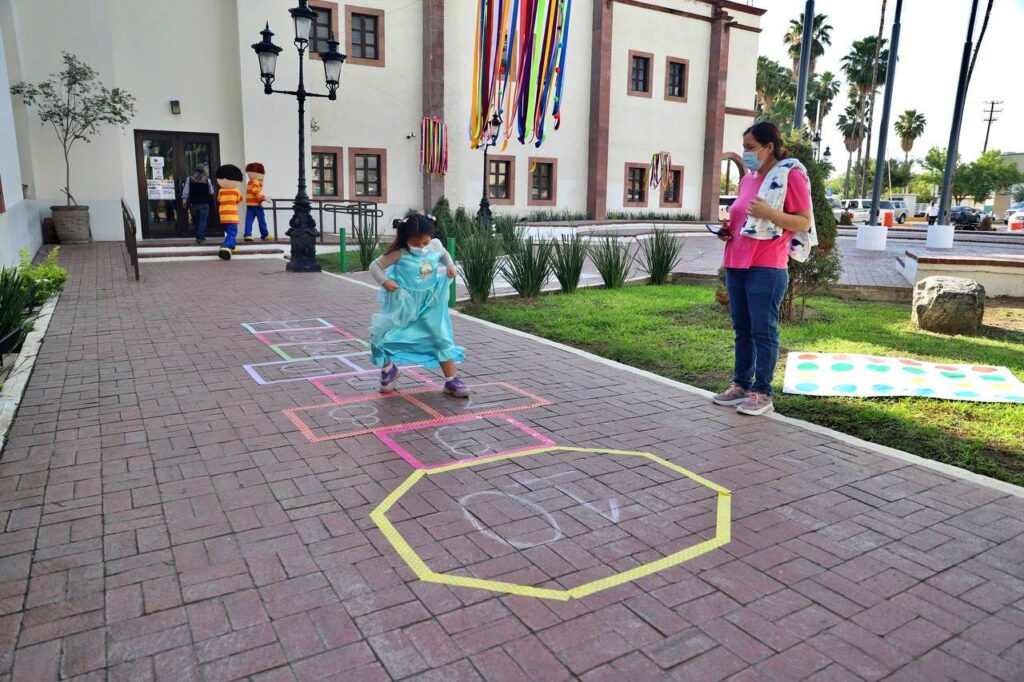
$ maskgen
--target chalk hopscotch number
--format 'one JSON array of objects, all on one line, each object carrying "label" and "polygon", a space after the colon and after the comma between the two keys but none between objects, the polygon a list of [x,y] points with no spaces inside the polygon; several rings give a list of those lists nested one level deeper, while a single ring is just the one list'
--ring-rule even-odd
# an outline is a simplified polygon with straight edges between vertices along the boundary
[{"label": "chalk hopscotch number", "polygon": [[[559,485],[552,485],[554,489],[566,495],[571,498],[582,506],[596,513],[612,523],[618,523],[620,516],[620,509],[616,498],[607,499],[608,509],[607,513],[601,510],[595,505],[580,498],[575,495],[569,490]],[[573,472],[561,472],[547,476],[538,478],[534,478],[522,483],[527,486],[533,483],[547,481],[569,475]]]},{"label": "chalk hopscotch number", "polygon": [[[454,430],[460,433],[465,433],[466,429],[459,425],[449,425],[438,428],[433,435],[433,440],[446,449],[458,458],[463,459],[485,456],[498,453],[493,446],[484,446],[478,445],[472,437],[466,437],[460,440],[450,442],[445,437],[444,433],[449,430]],[[472,453],[464,448],[473,448]]]},{"label": "chalk hopscotch number", "polygon": [[[480,491],[468,494],[459,499],[464,515],[478,532],[498,542],[521,550],[551,543],[565,537],[555,518],[541,506],[529,499],[502,491],[493,490],[489,491]],[[541,541],[531,542],[504,538],[485,526],[468,508],[470,501],[480,496],[501,496],[516,502],[539,513],[551,527],[551,537]]]},{"label": "chalk hopscotch number", "polygon": [[356,406],[339,406],[332,409],[327,414],[339,424],[346,424],[358,428],[371,428],[381,423],[377,407],[372,405]]},{"label": "chalk hopscotch number", "polygon": [[[521,550],[552,543],[564,537],[563,531],[555,518],[539,504],[520,495],[500,490],[474,492],[464,496],[458,500],[465,517],[477,531],[494,540]],[[467,504],[473,499],[483,495],[504,497],[536,511],[543,517],[552,529],[552,537],[540,541],[532,542],[504,538],[485,526],[469,509]],[[593,504],[577,496],[563,486],[555,484],[553,488],[566,495],[585,508],[599,515],[612,523],[618,523],[620,516],[620,509],[617,499],[611,498],[607,500],[608,512],[603,511]],[[571,474],[573,472],[563,472],[551,475],[532,479],[522,484],[527,485],[533,483],[547,481]]]}]

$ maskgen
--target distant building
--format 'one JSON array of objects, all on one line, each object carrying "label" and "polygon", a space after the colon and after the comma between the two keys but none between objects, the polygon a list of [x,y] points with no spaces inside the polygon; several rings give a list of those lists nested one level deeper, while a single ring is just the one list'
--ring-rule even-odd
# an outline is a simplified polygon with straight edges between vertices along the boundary
[{"label": "distant building", "polygon": [[[38,222],[61,197],[64,161],[52,132],[8,92],[10,81],[38,82],[59,69],[61,49],[72,52],[98,70],[105,85],[122,87],[136,96],[138,113],[126,130],[108,129],[92,143],[77,146],[72,157],[72,187],[79,201],[90,205],[95,239],[121,239],[120,204],[122,197],[137,216],[142,239],[191,235],[182,211],[173,207],[194,164],[264,162],[267,195],[283,199],[294,197],[297,171],[295,98],[265,95],[252,45],[267,21],[282,48],[275,87],[292,89],[298,77],[288,10],[296,0],[177,0],[173,2],[129,2],[125,0],[0,0],[2,39],[0,79],[0,174],[7,213],[0,213],[0,260],[8,261],[19,246],[33,248],[39,243]],[[726,0],[613,0],[573,3],[562,124],[539,149],[514,142],[491,151],[488,186],[495,212],[522,215],[537,209],[582,212],[601,219],[610,211],[660,211],[717,217],[723,158],[739,163],[743,128],[752,123],[761,8]],[[473,0],[360,0],[358,4],[309,0],[318,17],[311,51],[324,49],[327,34],[335,34],[349,58],[343,68],[338,101],[307,101],[307,125],[315,118],[316,130],[306,132],[310,194],[317,199],[364,199],[380,203],[387,219],[430,206],[442,195],[474,212],[482,194],[482,153],[469,147],[468,134],[476,4]],[[425,115],[444,118],[451,132],[449,174],[441,179],[426,179],[419,171],[420,123]],[[649,189],[645,171],[653,153],[671,152],[675,183],[670,190]],[[306,62],[306,87],[323,93],[323,73],[316,56]],[[153,158],[161,159],[162,184],[152,183]]]},{"label": "distant building", "polygon": [[[1010,206],[1012,199],[1010,191],[996,193],[993,200],[992,209],[994,215],[1001,218]],[[1018,170],[1024,173],[1024,152],[1011,152],[1002,154],[1002,161],[1014,164]]]}]

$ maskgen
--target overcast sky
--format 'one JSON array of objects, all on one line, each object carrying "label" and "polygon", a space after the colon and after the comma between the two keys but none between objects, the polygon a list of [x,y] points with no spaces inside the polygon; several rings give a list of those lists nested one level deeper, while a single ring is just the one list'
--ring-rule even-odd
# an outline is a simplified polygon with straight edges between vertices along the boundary
[{"label": "overcast sky", "polygon": [[[923,136],[916,143],[910,157],[922,158],[931,145],[948,146],[957,82],[971,4],[971,0],[904,0],[898,61],[894,88],[891,123],[905,110],[913,108],[926,115],[927,123]],[[967,96],[959,147],[962,160],[971,161],[981,153],[985,136],[985,100],[1002,100],[1002,111],[990,130],[989,149],[1024,152],[1024,83],[1021,79],[1021,65],[1024,61],[1024,0],[995,0],[991,18]],[[842,79],[840,61],[855,40],[877,33],[881,0],[817,0],[814,12],[827,15],[832,26],[832,44],[816,64],[817,74],[830,69]],[[757,0],[752,4],[769,10],[762,18],[759,52],[787,66],[792,64],[782,40],[791,19],[797,18],[805,6],[804,0]],[[823,145],[831,145],[835,167],[845,170],[846,153],[841,136],[836,129],[836,119],[846,105],[846,83],[823,127]],[[903,159],[903,153],[890,125],[887,156]],[[888,0],[884,37],[889,41],[896,0]],[[877,152],[877,136],[883,90],[879,91],[872,156]],[[980,0],[975,37],[980,30],[987,0]]]}]

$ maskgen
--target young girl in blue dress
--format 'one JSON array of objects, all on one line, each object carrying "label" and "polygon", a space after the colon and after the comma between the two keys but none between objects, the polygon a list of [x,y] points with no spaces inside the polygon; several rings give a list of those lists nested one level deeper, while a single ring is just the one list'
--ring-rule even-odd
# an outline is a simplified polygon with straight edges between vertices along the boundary
[{"label": "young girl in blue dress", "polygon": [[439,240],[433,238],[437,219],[423,215],[415,214],[393,222],[397,235],[390,248],[370,265],[370,273],[382,288],[379,297],[381,310],[372,317],[370,331],[371,354],[374,365],[381,367],[380,392],[387,393],[395,390],[399,371],[398,364],[414,364],[429,368],[441,368],[445,377],[444,392],[459,398],[469,397],[470,391],[458,375],[455,366],[464,359],[464,349],[455,343],[448,307],[449,282],[456,277],[455,264]]}]

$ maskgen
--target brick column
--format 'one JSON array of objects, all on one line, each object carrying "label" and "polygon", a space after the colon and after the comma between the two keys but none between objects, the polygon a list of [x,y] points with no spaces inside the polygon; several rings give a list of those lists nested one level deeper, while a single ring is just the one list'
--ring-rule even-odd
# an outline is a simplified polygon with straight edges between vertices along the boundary
[{"label": "brick column", "polygon": [[590,120],[588,150],[587,200],[586,211],[595,219],[605,219],[607,212],[608,155],[610,108],[612,32],[612,3],[607,0],[595,0],[592,38]]},{"label": "brick column", "polygon": [[726,91],[729,51],[729,36],[728,25],[732,18],[717,4],[711,26],[711,32],[705,127],[705,140],[701,195],[701,219],[710,222],[718,220],[718,207],[720,195],[721,161],[724,138]]},{"label": "brick column", "polygon": [[[422,100],[423,117],[433,117],[444,118],[444,0],[423,0],[422,76],[423,89]],[[436,202],[445,192],[445,177],[423,174],[423,211],[430,211]]]}]

